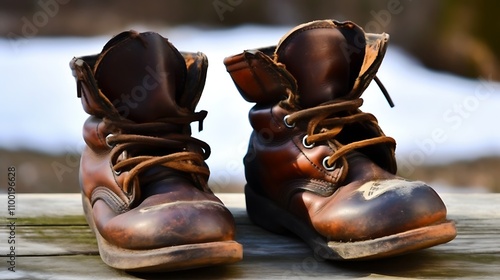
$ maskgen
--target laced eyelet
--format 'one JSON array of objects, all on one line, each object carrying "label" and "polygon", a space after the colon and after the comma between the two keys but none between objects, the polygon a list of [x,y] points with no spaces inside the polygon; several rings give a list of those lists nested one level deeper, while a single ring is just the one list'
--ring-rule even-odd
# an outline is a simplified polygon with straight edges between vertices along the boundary
[{"label": "laced eyelet", "polygon": [[113,173],[117,176],[121,175],[122,172],[121,171],[117,171],[113,169]]},{"label": "laced eyelet", "polygon": [[333,166],[329,166],[328,163],[328,161],[330,157],[328,156],[324,158],[322,163],[324,168],[328,171],[333,171],[336,167],[336,163],[333,164]]},{"label": "laced eyelet", "polygon": [[314,142],[310,144],[308,144],[307,139],[307,135],[305,135],[302,140],[302,144],[305,148],[310,149],[314,147],[315,145],[315,143]]},{"label": "laced eyelet", "polygon": [[291,116],[287,115],[283,118],[284,123],[286,127],[291,129],[295,127],[295,123],[289,124],[287,121],[287,119]]},{"label": "laced eyelet", "polygon": [[115,136],[112,134],[108,134],[105,139],[106,145],[110,148],[114,148],[114,145],[111,145],[109,142],[109,138]]}]

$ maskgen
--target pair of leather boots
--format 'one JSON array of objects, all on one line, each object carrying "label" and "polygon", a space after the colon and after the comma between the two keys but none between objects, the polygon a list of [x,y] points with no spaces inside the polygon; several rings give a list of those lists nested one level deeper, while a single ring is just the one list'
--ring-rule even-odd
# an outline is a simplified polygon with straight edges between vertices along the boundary
[{"label": "pair of leather boots", "polygon": [[[422,182],[408,181],[396,175],[395,140],[384,135],[373,115],[360,110],[362,93],[375,77],[387,47],[388,34],[369,34],[353,23],[322,20],[299,25],[283,37],[276,46],[246,51],[223,60],[242,98],[255,104],[248,116],[253,129],[244,163],[246,180],[245,193],[248,216],[256,224],[275,233],[291,232],[302,238],[319,257],[335,260],[354,260],[380,258],[401,254],[447,242],[455,238],[456,232],[453,222],[447,220],[445,206],[433,189]],[[242,259],[242,247],[235,239],[235,222],[230,212],[212,192],[207,184],[210,173],[205,161],[210,155],[210,145],[191,136],[191,123],[198,122],[200,130],[207,111],[194,112],[204,86],[208,61],[203,53],[179,52],[169,41],[158,34],[129,31],[115,36],[104,47],[100,54],[75,58],[70,63],[84,110],[90,115],[82,128],[86,147],[81,157],[80,176],[83,205],[87,220],[96,236],[101,257],[108,266],[129,271],[167,271],[238,262]],[[230,133],[231,129],[221,122],[219,129]]]}]

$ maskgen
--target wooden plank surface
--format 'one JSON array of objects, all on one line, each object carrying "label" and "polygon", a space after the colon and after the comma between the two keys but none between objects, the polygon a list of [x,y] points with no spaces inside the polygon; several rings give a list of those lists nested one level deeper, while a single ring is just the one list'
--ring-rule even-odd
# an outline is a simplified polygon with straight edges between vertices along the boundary
[{"label": "wooden plank surface", "polygon": [[[291,236],[281,236],[270,233],[251,224],[246,215],[243,194],[218,194],[234,215],[237,223],[237,240],[244,245],[244,260],[236,264],[185,271],[157,274],[130,274],[110,268],[100,260],[95,239],[84,219],[79,194],[16,194],[15,220],[8,219],[7,204],[8,196],[3,193],[0,197],[0,251],[2,258],[0,266],[0,279],[194,279],[302,279],[311,278],[330,279],[363,278],[391,279],[400,278],[425,278],[498,279],[500,272],[500,194],[441,194],[448,208],[450,218],[457,222],[458,237],[449,243],[408,255],[389,259],[365,262],[335,262],[322,260],[314,256],[309,248],[301,241]],[[8,270],[9,239],[10,234],[9,223],[15,221],[16,260],[14,273]]]}]

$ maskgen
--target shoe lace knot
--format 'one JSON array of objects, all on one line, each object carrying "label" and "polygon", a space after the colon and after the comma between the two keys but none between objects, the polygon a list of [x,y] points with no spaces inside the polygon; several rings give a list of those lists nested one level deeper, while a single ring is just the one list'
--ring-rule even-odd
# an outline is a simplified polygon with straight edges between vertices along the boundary
[{"label": "shoe lace knot", "polygon": [[207,183],[210,173],[205,161],[210,155],[210,146],[206,143],[191,136],[190,122],[199,122],[199,128],[201,132],[203,121],[207,114],[206,110],[181,116],[157,119],[153,122],[137,123],[123,118],[117,119],[104,118],[104,123],[115,132],[106,136],[106,143],[111,149],[110,155],[112,168],[117,176],[124,172],[129,172],[122,182],[122,189],[132,200],[140,196],[140,190],[139,185],[146,186],[165,177],[166,172],[152,172],[140,180],[141,184],[139,184],[139,176],[154,167],[166,167],[161,170],[172,170],[191,174],[200,189],[204,190],[208,189]]}]

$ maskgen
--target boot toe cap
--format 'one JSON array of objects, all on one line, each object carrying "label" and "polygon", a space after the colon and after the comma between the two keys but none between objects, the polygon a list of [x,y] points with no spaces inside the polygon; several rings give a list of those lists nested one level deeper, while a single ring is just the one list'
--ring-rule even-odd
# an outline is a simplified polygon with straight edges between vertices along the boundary
[{"label": "boot toe cap", "polygon": [[441,199],[431,187],[421,182],[412,182],[396,179],[377,181],[369,181],[350,193],[347,199],[338,200],[332,200],[316,214],[313,220],[313,224],[317,231],[331,240],[344,242],[366,240],[377,238],[394,234],[439,223],[446,220],[446,208]]},{"label": "boot toe cap", "polygon": [[234,221],[229,211],[220,203],[212,201],[182,201],[168,202],[151,205],[146,199],[141,205],[125,213],[115,216],[100,226],[98,224],[98,230],[107,241],[121,248],[134,249],[151,249],[171,246],[233,240],[234,236]]}]

